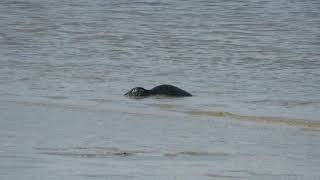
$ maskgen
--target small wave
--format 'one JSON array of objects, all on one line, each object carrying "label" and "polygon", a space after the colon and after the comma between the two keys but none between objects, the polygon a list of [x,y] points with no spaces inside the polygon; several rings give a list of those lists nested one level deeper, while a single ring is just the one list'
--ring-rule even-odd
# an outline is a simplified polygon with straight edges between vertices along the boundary
[{"label": "small wave", "polygon": [[302,128],[301,131],[312,132],[316,133],[320,133],[320,129],[308,128]]},{"label": "small wave", "polygon": [[48,31],[48,28],[45,28],[37,27],[34,26],[32,27],[16,28],[15,31],[26,33],[37,33],[44,32]]},{"label": "small wave", "polygon": [[151,156],[174,157],[182,156],[183,157],[189,156],[196,157],[206,156],[215,157],[226,157],[232,155],[231,153],[222,152],[206,151],[171,151],[151,150],[153,151],[143,150],[122,149],[114,147],[82,147],[60,148],[54,148],[38,147],[33,148],[39,152],[39,154],[59,156],[75,157],[82,158],[102,158],[116,156],[124,157],[131,156],[135,155],[135,156],[139,155],[145,157],[149,155]]},{"label": "small wave", "polygon": [[209,174],[205,174],[208,176],[217,179],[215,178],[222,179],[239,179],[248,178],[248,176],[241,176],[229,175],[219,174],[215,174],[207,173]]},{"label": "small wave", "polygon": [[36,147],[33,149],[40,150],[39,154],[51,155],[62,156],[76,157],[87,158],[94,158],[116,156],[129,156],[140,153],[146,153],[145,151],[129,150],[124,150],[116,148],[110,147],[112,148],[104,147],[82,147],[62,148],[46,148]]},{"label": "small wave", "polygon": [[[121,41],[123,39],[128,38],[130,37],[124,37],[113,35],[115,34],[101,33],[90,32],[68,31],[64,30],[63,32],[69,33],[72,34],[79,34],[73,38],[72,38],[71,42],[73,43],[86,42],[94,40],[100,40],[105,39],[117,41]],[[125,51],[120,51],[123,52],[125,53]]]},{"label": "small wave", "polygon": [[60,100],[66,99],[69,97],[61,96],[43,96],[46,98]]},{"label": "small wave", "polygon": [[286,101],[288,102],[284,102],[283,105],[286,106],[290,107],[299,106],[307,106],[316,105],[320,105],[320,102],[310,101]]},{"label": "small wave", "polygon": [[182,151],[180,152],[168,153],[164,153],[165,156],[178,156],[182,155],[193,156],[226,156],[231,155],[231,154],[223,152],[214,152],[198,151]]},{"label": "small wave", "polygon": [[5,102],[12,103],[13,103],[25,106],[39,106],[49,108],[59,108],[71,110],[84,111],[93,111],[96,109],[85,106],[69,104],[56,103],[48,102],[36,101],[38,102],[32,101],[22,101],[8,100]]},{"label": "small wave", "polygon": [[[320,120],[313,120],[297,119],[281,117],[256,116],[252,115],[245,115],[237,114],[229,112],[221,111],[213,111],[191,110],[174,110],[180,105],[168,105],[170,104],[158,105],[154,104],[153,106],[158,106],[164,109],[167,109],[171,111],[180,113],[201,116],[212,116],[216,117],[229,118],[234,120],[249,121],[258,123],[273,124],[280,124],[292,126],[301,126],[307,128],[315,128],[320,129]],[[86,105],[64,104],[61,103],[43,102],[21,101],[9,100],[5,101],[9,103],[14,103],[26,106],[37,106],[57,108],[61,108],[71,110],[81,111],[98,112],[105,112],[108,110],[114,112],[119,112],[128,114],[132,114],[142,116],[153,116],[157,115],[162,117],[163,115],[156,114],[152,113],[126,112],[117,109],[111,108],[106,109],[105,107],[93,106]],[[101,100],[92,100],[98,102]]]},{"label": "small wave", "polygon": [[150,106],[159,107],[161,109],[174,109],[182,106],[174,104],[149,104]]},{"label": "small wave", "polygon": [[7,1],[7,2],[5,1],[3,5],[10,7],[12,7],[24,9],[34,9],[32,10],[39,9],[44,9],[44,8],[40,3],[36,3],[25,1],[21,1],[15,0],[17,1]]},{"label": "small wave", "polygon": [[264,100],[247,101],[244,102],[246,103],[263,104],[271,105],[282,106],[288,107],[307,106],[316,105],[320,105],[320,102],[318,101],[309,101],[291,100],[278,100],[266,99],[262,99]]},{"label": "small wave", "polygon": [[40,154],[52,155],[63,156],[77,157],[92,158],[104,157],[111,156],[129,156],[133,154],[134,153],[126,152],[111,152],[100,154],[102,153],[87,153],[71,152],[41,152]]},{"label": "small wave", "polygon": [[242,115],[228,112],[218,111],[203,111],[193,110],[191,111],[186,111],[187,114],[205,116],[225,117],[227,117],[233,119],[247,121],[251,121],[259,123],[276,124],[281,124],[293,126],[300,126],[312,128],[320,128],[320,121],[315,121],[300,119],[293,119],[278,117],[272,117],[256,116]]},{"label": "small wave", "polygon": [[110,99],[106,99],[96,98],[94,99],[90,99],[88,100],[100,103],[108,103],[113,101]]},{"label": "small wave", "polygon": [[102,179],[107,179],[111,178],[109,179],[119,178],[123,179],[123,178],[127,179],[131,179],[135,177],[136,176],[121,174],[111,174],[107,173],[109,174],[80,174],[80,176],[85,177],[87,180],[87,178]]},{"label": "small wave", "polygon": [[279,178],[285,178],[292,179],[290,178],[298,179],[299,176],[295,174],[279,174],[269,173],[253,172],[248,172],[248,173],[252,178],[252,176],[261,177]]},{"label": "small wave", "polygon": [[207,176],[216,178],[229,179],[247,179],[251,177],[264,178],[268,177],[269,178],[281,178],[290,179],[292,178],[297,179],[298,176],[295,174],[281,174],[267,173],[253,172],[245,170],[230,170],[220,174],[219,172],[215,173],[210,173],[206,174]]},{"label": "small wave", "polygon": [[[43,101],[34,101],[14,100],[4,100],[4,102],[8,103],[12,103],[28,107],[32,106],[50,108],[56,108],[66,110],[84,112],[95,112],[104,113],[109,112],[127,114],[139,116],[154,117],[156,116],[161,117],[168,117],[164,114],[160,114],[150,113],[135,111],[124,111],[120,108],[117,108],[113,106],[99,106],[99,104],[91,105],[78,104],[68,103],[53,102]],[[103,101],[105,105],[106,103],[107,105],[108,100],[91,99],[91,101],[101,102]]]},{"label": "small wave", "polygon": [[223,117],[235,115],[233,114],[228,112],[218,111],[199,111],[193,110],[195,111],[187,111],[186,113],[194,115],[205,115],[210,116]]}]

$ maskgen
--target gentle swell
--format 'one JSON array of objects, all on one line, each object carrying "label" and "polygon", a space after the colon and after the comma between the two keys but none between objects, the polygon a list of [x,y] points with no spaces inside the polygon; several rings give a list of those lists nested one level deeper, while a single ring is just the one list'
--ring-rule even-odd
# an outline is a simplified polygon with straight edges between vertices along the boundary
[{"label": "gentle swell", "polygon": [[203,111],[194,110],[190,111],[186,111],[185,113],[193,115],[208,116],[222,117],[226,117],[231,118],[236,120],[251,121],[259,123],[277,124],[281,124],[293,126],[300,126],[314,128],[320,128],[320,121],[315,121],[300,119],[292,119],[280,117],[272,117],[256,116],[242,115],[228,112],[218,111]]},{"label": "gentle swell", "polygon": [[[297,119],[281,117],[253,116],[255,115],[243,115],[229,112],[221,111],[213,111],[191,110],[183,110],[185,107],[177,105],[163,104],[149,104],[152,106],[171,111],[171,112],[175,112],[193,115],[202,116],[212,116],[216,117],[229,118],[234,120],[249,121],[258,123],[275,124],[280,124],[292,126],[300,126],[308,128],[320,128],[320,120],[315,120]],[[155,113],[126,112],[119,110],[116,108],[110,108],[109,106],[107,110],[106,107],[95,106],[97,105],[89,106],[81,105],[67,104],[44,102],[17,101],[11,100],[5,101],[9,103],[14,103],[29,106],[35,106],[50,107],[81,111],[100,112],[106,112],[106,110],[122,113],[139,115],[140,116],[155,116]],[[97,101],[108,102],[109,100],[94,99],[91,101]],[[62,99],[64,97],[57,97]]]}]

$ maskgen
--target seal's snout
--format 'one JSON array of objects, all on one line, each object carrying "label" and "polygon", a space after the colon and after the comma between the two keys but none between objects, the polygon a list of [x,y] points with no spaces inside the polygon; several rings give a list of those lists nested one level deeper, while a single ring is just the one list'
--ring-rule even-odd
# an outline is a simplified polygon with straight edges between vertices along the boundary
[{"label": "seal's snout", "polygon": [[137,87],[132,89],[124,95],[128,96],[147,96],[149,95],[148,90],[145,89],[141,87]]}]

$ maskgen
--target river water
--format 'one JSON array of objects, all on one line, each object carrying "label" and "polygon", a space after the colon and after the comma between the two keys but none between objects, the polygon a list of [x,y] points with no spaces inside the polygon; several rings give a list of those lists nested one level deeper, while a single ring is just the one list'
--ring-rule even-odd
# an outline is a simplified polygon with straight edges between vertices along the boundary
[{"label": "river water", "polygon": [[[263,179],[320,179],[320,2],[316,0],[214,0],[185,0],[142,1],[134,0],[80,0],[76,1],[55,0],[1,0],[0,6],[0,179],[78,179]],[[184,98],[153,97],[138,100],[124,97],[124,93],[136,86],[151,88],[160,84],[170,84],[178,86],[195,96]]]}]

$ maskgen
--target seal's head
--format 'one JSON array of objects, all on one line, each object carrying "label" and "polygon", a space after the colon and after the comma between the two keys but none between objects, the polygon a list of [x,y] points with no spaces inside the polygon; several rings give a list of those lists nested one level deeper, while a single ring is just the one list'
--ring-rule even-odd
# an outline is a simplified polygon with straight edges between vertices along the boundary
[{"label": "seal's head", "polygon": [[140,97],[149,96],[150,94],[149,90],[147,90],[141,87],[136,87],[132,89],[124,95],[127,95],[125,96]]}]

